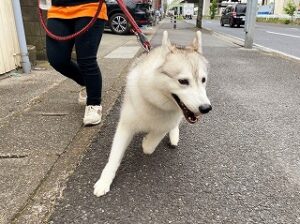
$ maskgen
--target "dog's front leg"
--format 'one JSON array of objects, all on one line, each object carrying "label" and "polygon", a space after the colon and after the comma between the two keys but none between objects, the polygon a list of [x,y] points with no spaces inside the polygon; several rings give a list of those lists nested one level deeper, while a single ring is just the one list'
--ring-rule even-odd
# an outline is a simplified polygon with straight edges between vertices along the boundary
[{"label": "dog's front leg", "polygon": [[179,139],[179,127],[178,125],[170,131],[169,134],[170,141],[171,147],[176,147],[178,145]]},{"label": "dog's front leg", "polygon": [[149,132],[143,139],[142,146],[143,148],[143,152],[146,154],[152,154],[155,150],[157,146],[163,138],[164,137],[166,133]]},{"label": "dog's front leg", "polygon": [[134,134],[132,130],[128,127],[120,122],[118,125],[114,138],[111,151],[110,153],[108,162],[103,170],[99,180],[98,180],[94,186],[94,195],[98,196],[99,197],[106,194],[110,190],[110,186],[114,178],[123,157],[126,149],[130,142]]}]

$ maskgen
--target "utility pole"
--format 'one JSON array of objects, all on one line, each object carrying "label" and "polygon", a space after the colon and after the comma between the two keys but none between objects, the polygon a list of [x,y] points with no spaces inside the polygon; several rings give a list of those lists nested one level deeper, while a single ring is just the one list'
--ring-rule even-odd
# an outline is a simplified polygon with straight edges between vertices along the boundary
[{"label": "utility pole", "polygon": [[199,0],[198,5],[198,11],[196,23],[196,27],[200,28],[201,30],[202,26],[202,18],[203,14],[202,16],[203,12],[203,1],[205,0]]},{"label": "utility pole", "polygon": [[247,48],[251,49],[253,45],[254,34],[256,21],[257,4],[257,0],[248,0],[247,3],[246,15],[245,32],[245,38],[244,47]]}]

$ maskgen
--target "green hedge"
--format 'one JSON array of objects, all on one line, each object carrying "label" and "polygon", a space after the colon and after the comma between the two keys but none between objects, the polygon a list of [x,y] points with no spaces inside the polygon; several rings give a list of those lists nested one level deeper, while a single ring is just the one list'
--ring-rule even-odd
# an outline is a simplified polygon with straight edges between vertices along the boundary
[{"label": "green hedge", "polygon": [[300,25],[300,19],[298,18],[292,21],[291,19],[281,18],[256,18],[256,21],[259,22],[273,23],[286,24],[291,24]]}]

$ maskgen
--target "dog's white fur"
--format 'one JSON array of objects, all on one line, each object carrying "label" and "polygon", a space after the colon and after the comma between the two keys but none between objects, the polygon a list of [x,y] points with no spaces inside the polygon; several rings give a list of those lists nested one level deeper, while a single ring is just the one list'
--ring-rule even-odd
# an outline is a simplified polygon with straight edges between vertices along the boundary
[{"label": "dog's white fur", "polygon": [[[185,49],[179,49],[175,46],[171,44],[168,38],[168,33],[164,30],[162,46],[154,49],[148,54],[135,63],[128,76],[123,105],[122,106],[120,118],[114,138],[109,159],[99,179],[94,186],[94,194],[99,197],[109,192],[111,185],[126,149],[134,135],[139,132],[144,132],[148,134],[143,138],[142,146],[144,154],[152,154],[159,143],[168,132],[169,134],[170,142],[172,146],[177,146],[179,139],[179,124],[183,116],[182,111],[172,96],[172,93],[177,95],[180,99],[195,115],[200,116],[199,106],[204,105],[210,105],[210,102],[206,95],[207,61],[202,55],[201,32],[197,32],[193,44]],[[177,80],[188,80],[189,84],[182,84]]]}]

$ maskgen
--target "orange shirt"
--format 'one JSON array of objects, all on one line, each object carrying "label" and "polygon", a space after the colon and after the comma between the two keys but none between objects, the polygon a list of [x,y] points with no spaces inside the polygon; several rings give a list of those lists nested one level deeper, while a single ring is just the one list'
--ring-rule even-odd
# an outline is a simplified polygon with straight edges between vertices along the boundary
[{"label": "orange shirt", "polygon": [[[48,11],[48,18],[49,18],[72,19],[80,17],[94,17],[95,14],[98,6],[98,3],[86,3],[88,4],[84,4],[72,6],[62,6],[64,7],[52,6]],[[108,20],[107,12],[107,8],[105,3],[103,3],[100,13],[98,17],[100,19]]]}]

